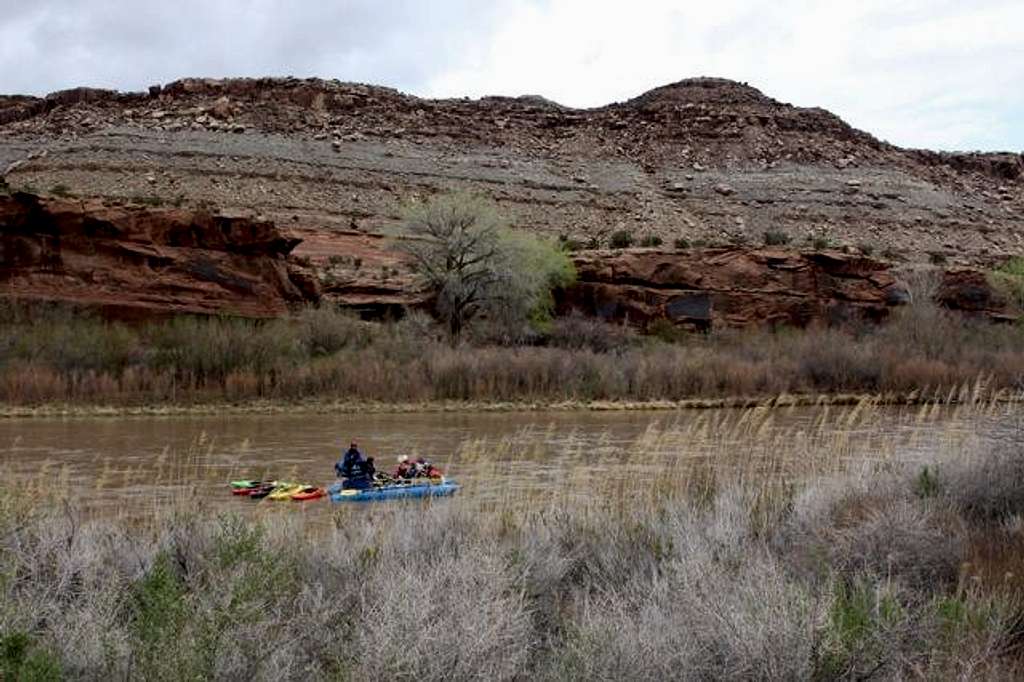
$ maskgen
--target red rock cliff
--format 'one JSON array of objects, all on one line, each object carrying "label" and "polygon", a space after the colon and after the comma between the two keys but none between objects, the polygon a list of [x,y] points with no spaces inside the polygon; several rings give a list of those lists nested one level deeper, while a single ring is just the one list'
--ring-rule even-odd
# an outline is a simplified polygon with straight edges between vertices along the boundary
[{"label": "red rock cliff", "polygon": [[285,237],[271,222],[175,209],[146,209],[106,204],[98,200],[44,199],[20,192],[11,196],[0,196],[0,285],[5,296],[77,303],[140,316],[171,313],[219,313],[254,317],[281,316],[290,305],[318,298],[316,283],[289,265],[286,258],[299,240]]},{"label": "red rock cliff", "polygon": [[643,326],[654,320],[667,319],[679,325],[700,329],[776,324],[801,326],[817,321],[829,323],[858,319],[879,320],[887,316],[891,308],[910,299],[906,287],[880,262],[836,252],[800,252],[772,249],[715,248],[680,252],[654,251],[589,254],[575,258],[579,283],[564,295],[562,309],[575,309],[610,320],[627,321]]}]

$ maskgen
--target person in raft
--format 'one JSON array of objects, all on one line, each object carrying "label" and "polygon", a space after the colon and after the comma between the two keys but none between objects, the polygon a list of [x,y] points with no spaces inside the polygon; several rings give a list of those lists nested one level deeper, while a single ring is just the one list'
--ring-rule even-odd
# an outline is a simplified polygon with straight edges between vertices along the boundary
[{"label": "person in raft", "polygon": [[398,458],[398,465],[394,473],[394,477],[398,479],[409,479],[421,477],[435,478],[439,478],[443,475],[441,471],[427,460],[422,457],[412,460],[406,455],[403,455]]},{"label": "person in raft", "polygon": [[373,467],[372,460],[367,460],[359,450],[357,444],[354,440],[335,466],[336,475],[342,479],[342,489],[363,489],[371,487],[373,480]]}]

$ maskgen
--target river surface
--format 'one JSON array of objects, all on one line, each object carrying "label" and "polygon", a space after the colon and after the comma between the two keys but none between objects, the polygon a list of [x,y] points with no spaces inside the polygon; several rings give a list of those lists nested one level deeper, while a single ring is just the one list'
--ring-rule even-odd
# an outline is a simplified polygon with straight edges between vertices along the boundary
[{"label": "river surface", "polygon": [[[219,509],[240,509],[258,504],[228,495],[227,480],[272,477],[326,485],[333,480],[333,464],[352,438],[383,469],[390,469],[399,454],[424,455],[464,486],[461,492],[491,506],[560,496],[592,496],[599,481],[642,487],[681,471],[714,470],[717,476],[798,478],[893,461],[915,461],[976,451],[1021,439],[1024,406],[991,404],[976,406],[879,407],[873,405],[733,410],[471,413],[237,415],[223,416],[35,419],[0,420],[0,462],[9,480],[30,491],[61,491],[82,510],[103,514],[143,515],[175,499]],[[331,503],[322,500],[303,504],[277,504],[292,509],[332,509]]]}]

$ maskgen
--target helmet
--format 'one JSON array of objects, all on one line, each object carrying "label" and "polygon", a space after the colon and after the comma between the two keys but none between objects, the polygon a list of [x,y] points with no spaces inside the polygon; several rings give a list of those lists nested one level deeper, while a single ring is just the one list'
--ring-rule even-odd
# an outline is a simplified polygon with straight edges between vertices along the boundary
[{"label": "helmet", "polygon": [[397,462],[401,464],[407,462],[409,458],[407,455],[402,455],[398,457]]}]

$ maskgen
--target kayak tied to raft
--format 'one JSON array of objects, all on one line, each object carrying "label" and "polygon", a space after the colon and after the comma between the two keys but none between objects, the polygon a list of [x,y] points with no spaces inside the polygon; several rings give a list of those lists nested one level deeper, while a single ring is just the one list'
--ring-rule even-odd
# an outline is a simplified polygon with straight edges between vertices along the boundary
[{"label": "kayak tied to raft", "polygon": [[238,496],[246,496],[253,500],[266,499],[273,501],[306,501],[327,497],[336,502],[373,501],[408,498],[441,497],[453,495],[461,486],[441,476],[440,478],[403,480],[377,483],[368,488],[344,488],[341,483],[336,483],[326,488],[322,487],[284,482],[278,483],[264,483],[251,487],[236,486],[232,481],[232,494]]},{"label": "kayak tied to raft", "polygon": [[[460,486],[443,475],[440,470],[422,458],[413,461],[404,456],[399,458],[399,465],[393,474],[374,471],[372,457],[345,471],[355,475],[326,487],[269,479],[242,479],[229,482],[232,495],[247,497],[254,500],[267,499],[273,501],[306,501],[327,497],[336,502],[350,502],[450,496],[456,492]],[[341,474],[341,462],[335,468]]]}]

